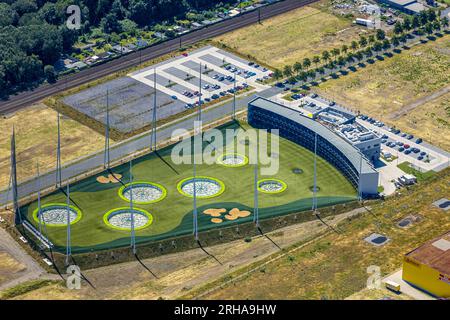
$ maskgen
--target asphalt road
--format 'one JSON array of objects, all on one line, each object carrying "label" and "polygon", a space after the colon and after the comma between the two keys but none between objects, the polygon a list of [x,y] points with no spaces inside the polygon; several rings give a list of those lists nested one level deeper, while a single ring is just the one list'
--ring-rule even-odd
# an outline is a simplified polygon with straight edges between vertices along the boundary
[{"label": "asphalt road", "polygon": [[[176,38],[140,51],[132,53],[122,57],[94,67],[86,69],[75,74],[63,77],[53,84],[45,84],[31,91],[27,91],[11,97],[9,100],[0,102],[0,114],[5,114],[12,113],[39,101],[47,97],[118,71],[139,65],[141,62],[155,58],[179,49],[180,45],[180,39]],[[207,39],[257,22],[259,15],[258,10],[241,15],[207,27],[187,34],[181,37],[182,46],[195,43],[201,40]],[[260,19],[266,19],[274,16],[317,1],[319,0],[284,0],[284,1],[260,8]]]}]

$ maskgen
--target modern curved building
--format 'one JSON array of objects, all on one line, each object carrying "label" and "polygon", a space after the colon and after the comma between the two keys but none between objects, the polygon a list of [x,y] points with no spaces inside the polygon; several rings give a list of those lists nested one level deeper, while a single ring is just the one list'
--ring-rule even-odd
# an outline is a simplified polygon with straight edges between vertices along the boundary
[{"label": "modern curved building", "polygon": [[378,173],[368,159],[356,148],[326,127],[312,119],[304,116],[300,112],[264,98],[258,97],[248,103],[248,121],[251,126],[261,129],[278,129],[281,136],[294,142],[314,152],[314,142],[316,133],[318,142],[317,149],[317,154],[329,162],[344,174],[359,192],[364,197],[372,197],[378,194]]}]

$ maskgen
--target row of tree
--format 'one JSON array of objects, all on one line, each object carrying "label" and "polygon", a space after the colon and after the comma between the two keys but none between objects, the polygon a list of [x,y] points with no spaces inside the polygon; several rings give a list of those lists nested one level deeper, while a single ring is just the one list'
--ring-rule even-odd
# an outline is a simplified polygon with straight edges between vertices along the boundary
[{"label": "row of tree", "polygon": [[274,79],[288,78],[289,82],[296,82],[296,80],[305,81],[310,78],[315,78],[317,74],[325,74],[325,69],[332,70],[344,66],[349,63],[362,60],[389,49],[406,43],[408,38],[414,36],[409,33],[413,33],[421,37],[426,34],[431,35],[436,31],[443,29],[447,29],[449,25],[449,21],[447,17],[439,20],[434,11],[425,11],[419,15],[411,17],[406,17],[403,23],[399,23],[400,27],[395,26],[394,31],[394,35],[388,40],[384,31],[380,29],[376,30],[376,33],[367,37],[361,36],[358,41],[354,40],[348,45],[344,44],[341,48],[335,48],[323,51],[321,55],[316,55],[311,58],[307,57],[300,62],[296,62],[292,65],[287,65],[282,69],[276,69],[274,72]]},{"label": "row of tree", "polygon": [[[44,76],[50,81],[55,80],[55,72],[52,66],[60,57],[62,53],[70,52],[77,39],[99,28],[106,34],[125,32],[131,33],[136,29],[142,28],[176,18],[182,18],[189,14],[206,10],[225,3],[235,3],[235,0],[91,0],[0,0],[0,96],[12,90],[25,88],[36,82],[42,81]],[[75,31],[67,29],[66,24],[68,18],[67,7],[74,4],[81,8],[81,28]]]}]

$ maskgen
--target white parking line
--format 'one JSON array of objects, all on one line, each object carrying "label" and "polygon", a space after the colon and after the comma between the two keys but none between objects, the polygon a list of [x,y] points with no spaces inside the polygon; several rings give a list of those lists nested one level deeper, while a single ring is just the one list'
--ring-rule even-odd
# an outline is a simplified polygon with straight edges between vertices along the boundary
[{"label": "white parking line", "polygon": [[[176,68],[198,78],[199,78],[200,72],[180,64],[181,65],[176,66]],[[224,85],[223,83],[212,78],[207,75],[202,73],[202,80],[214,85],[218,85],[222,86]]]},{"label": "white parking line", "polygon": [[[157,83],[156,85],[156,89],[170,96],[175,96],[180,100],[186,103],[192,103],[193,99],[192,99],[181,94],[171,89],[161,85]],[[146,72],[146,73],[131,76],[132,78],[145,84],[153,88],[154,86],[154,81],[152,80],[147,79],[145,76],[150,74]],[[152,75],[153,73],[153,69],[151,73]]]}]

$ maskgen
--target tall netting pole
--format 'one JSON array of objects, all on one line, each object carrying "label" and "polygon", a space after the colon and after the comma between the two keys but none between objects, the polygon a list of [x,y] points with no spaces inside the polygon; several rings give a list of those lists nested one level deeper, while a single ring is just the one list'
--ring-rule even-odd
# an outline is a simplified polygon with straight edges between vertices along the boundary
[{"label": "tall netting pole", "polygon": [[233,97],[232,116],[232,120],[235,120],[236,116],[236,73],[234,73],[234,88]]},{"label": "tall netting pole", "polygon": [[61,166],[61,146],[60,127],[60,114],[58,111],[57,116],[57,154],[56,173],[56,187],[61,187],[62,185]]},{"label": "tall netting pole", "polygon": [[132,161],[131,159],[129,164],[130,184],[130,216],[131,222],[130,220],[131,226],[131,246],[133,254],[136,255],[136,249],[135,230],[134,212],[133,205],[133,184],[132,165]]},{"label": "tall netting pole", "polygon": [[199,84],[199,92],[198,96],[199,98],[198,102],[199,106],[198,105],[199,110],[198,117],[198,121],[201,121],[202,119],[201,103],[202,101],[202,65],[200,62]]},{"label": "tall netting pole", "polygon": [[193,161],[193,230],[194,236],[196,241],[198,241],[198,220],[197,201],[197,197],[196,176],[196,140],[195,136],[196,137],[198,133],[198,128],[196,128],[194,123],[194,128],[195,132],[194,137]]},{"label": "tall netting pole", "polygon": [[39,232],[42,236],[42,224],[41,205],[41,200],[40,181],[40,177],[39,164],[37,161],[36,165],[36,169],[37,173],[36,183],[38,199],[38,211],[37,215],[39,224]]},{"label": "tall netting pole", "polygon": [[156,67],[154,70],[154,87],[153,108],[152,122],[151,135],[151,144],[150,151],[156,151],[157,141],[156,133],[157,131],[157,127],[156,129],[157,123],[157,78]]},{"label": "tall netting pole", "polygon": [[11,184],[13,200],[13,201],[15,224],[18,225],[22,224],[22,218],[20,212],[18,196],[17,177],[17,168],[16,151],[16,147],[15,130],[13,126],[13,130],[11,140]]},{"label": "tall netting pole", "polygon": [[69,264],[72,251],[71,250],[71,232],[70,209],[70,187],[68,183],[67,185],[67,192],[66,190],[67,196],[67,201],[66,205],[67,215],[67,226],[66,245],[66,265],[68,266]]},{"label": "tall netting pole", "polygon": [[105,133],[105,141],[104,162],[104,168],[109,170],[110,166],[110,146],[109,142],[110,132],[109,108],[109,89],[107,89],[106,94],[106,112]]},{"label": "tall netting pole", "polygon": [[42,214],[41,197],[40,171],[39,164],[37,161],[36,166],[37,177],[36,180],[36,184],[38,199],[38,211],[37,215],[39,224],[39,231],[40,235],[44,238],[44,234],[45,232],[45,237],[48,241],[48,235],[45,218]]},{"label": "tall netting pole", "polygon": [[314,173],[313,192],[313,201],[312,210],[315,214],[317,210],[317,133],[315,134],[314,145]]},{"label": "tall netting pole", "polygon": [[258,163],[255,163],[254,168],[254,211],[253,222],[257,225],[255,226],[259,227],[259,208],[258,189]]}]

